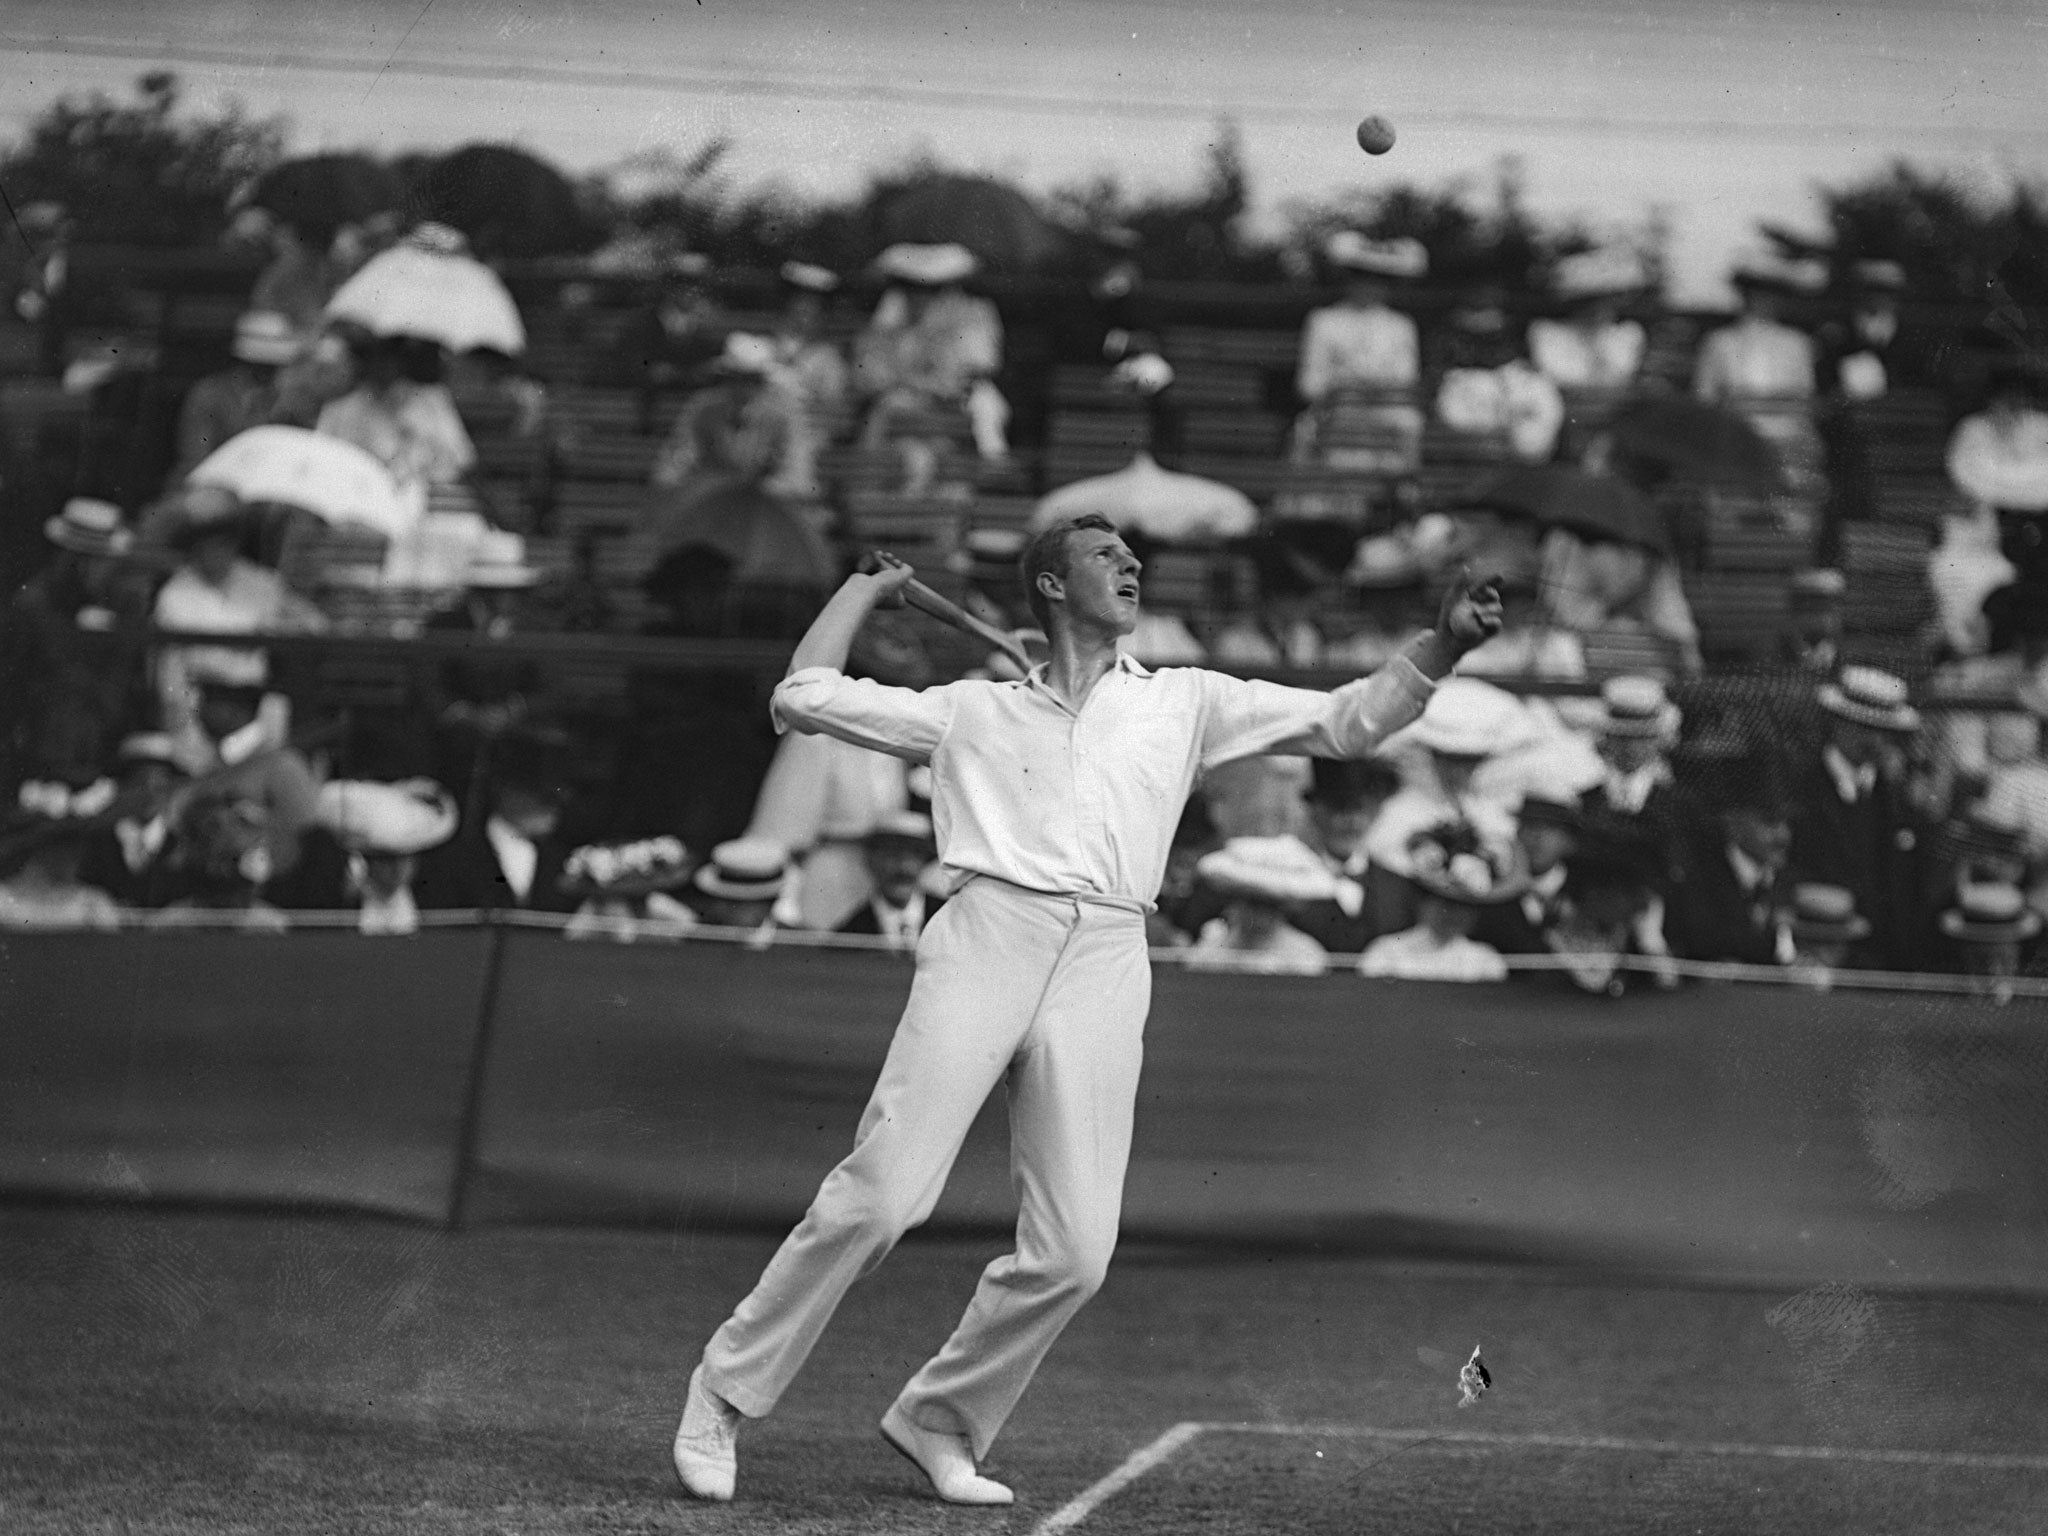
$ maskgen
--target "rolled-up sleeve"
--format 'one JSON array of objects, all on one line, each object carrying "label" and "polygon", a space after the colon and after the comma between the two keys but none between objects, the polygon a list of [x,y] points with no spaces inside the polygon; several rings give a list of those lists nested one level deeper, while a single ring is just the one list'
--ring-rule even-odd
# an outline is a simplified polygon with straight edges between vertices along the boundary
[{"label": "rolled-up sleeve", "polygon": [[792,729],[805,734],[826,734],[846,742],[924,764],[943,739],[951,719],[952,701],[947,688],[921,690],[884,685],[869,679],[850,678],[833,667],[814,667],[796,670],[776,687],[770,699],[771,716],[778,732]]},{"label": "rolled-up sleeve", "polygon": [[1245,757],[1263,754],[1356,758],[1370,755],[1386,738],[1418,717],[1434,690],[1434,684],[1403,655],[1367,677],[1328,692],[1209,673],[1202,736],[1202,765],[1205,769]]}]

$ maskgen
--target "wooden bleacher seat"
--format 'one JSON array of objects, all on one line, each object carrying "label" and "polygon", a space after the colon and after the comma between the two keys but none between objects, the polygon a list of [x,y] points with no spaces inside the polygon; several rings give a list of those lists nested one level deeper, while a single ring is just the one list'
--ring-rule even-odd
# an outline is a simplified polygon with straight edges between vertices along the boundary
[{"label": "wooden bleacher seat", "polygon": [[1788,589],[1785,575],[1773,569],[1696,572],[1685,580],[1685,592],[1700,634],[1702,652],[1710,662],[1765,662],[1776,656],[1778,639],[1786,622]]},{"label": "wooden bleacher seat", "polygon": [[1027,526],[1037,503],[1037,498],[1026,495],[978,494],[969,513],[968,527],[975,529],[996,528],[1022,530]]},{"label": "wooden bleacher seat", "polygon": [[605,534],[625,534],[637,528],[642,520],[649,493],[646,486],[627,482],[563,481],[555,485],[551,505],[550,532],[570,537],[587,530]]},{"label": "wooden bleacher seat", "polygon": [[1184,361],[1227,364],[1264,370],[1292,372],[1298,362],[1301,328],[1269,329],[1243,329],[1194,326],[1167,327],[1162,337],[1162,351],[1179,368]]},{"label": "wooden bleacher seat", "polygon": [[639,435],[642,403],[640,392],[627,388],[608,388],[580,385],[558,388],[550,394],[550,414],[560,430],[572,432],[578,429],[593,432],[627,435]]},{"label": "wooden bleacher seat", "polygon": [[943,566],[946,558],[956,549],[972,506],[963,500],[905,496],[881,493],[862,493],[849,496],[844,509],[847,535],[856,548],[885,547],[923,570],[927,564]]},{"label": "wooden bleacher seat", "polygon": [[660,443],[652,437],[606,435],[564,436],[555,449],[557,472],[566,480],[629,482],[639,486],[647,484]]},{"label": "wooden bleacher seat", "polygon": [[1250,457],[1272,457],[1282,452],[1289,424],[1283,419],[1260,412],[1240,409],[1228,411],[1189,410],[1184,417],[1182,442],[1184,451],[1190,454],[1211,454]]}]

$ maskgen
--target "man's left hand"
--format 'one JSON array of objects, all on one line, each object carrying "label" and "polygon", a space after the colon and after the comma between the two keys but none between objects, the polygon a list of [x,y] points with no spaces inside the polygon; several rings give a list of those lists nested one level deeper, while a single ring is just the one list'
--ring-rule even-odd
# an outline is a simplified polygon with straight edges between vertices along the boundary
[{"label": "man's left hand", "polygon": [[1461,654],[1476,647],[1500,632],[1504,622],[1502,601],[1497,582],[1490,579],[1476,583],[1462,577],[1445,595],[1437,623],[1438,632],[1451,641]]}]

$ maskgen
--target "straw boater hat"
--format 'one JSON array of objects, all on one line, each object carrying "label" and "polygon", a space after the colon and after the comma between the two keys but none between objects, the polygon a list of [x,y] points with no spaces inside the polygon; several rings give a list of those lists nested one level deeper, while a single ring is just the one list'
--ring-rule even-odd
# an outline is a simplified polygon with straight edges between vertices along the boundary
[{"label": "straw boater hat", "polygon": [[1866,937],[1870,931],[1870,923],[1856,911],[1853,893],[1845,887],[1829,884],[1803,882],[1794,886],[1792,906],[1788,918],[1788,928],[1794,938],[1820,941],[1853,942]]},{"label": "straw boater hat", "polygon": [[1605,246],[1566,257],[1557,262],[1552,275],[1553,291],[1562,299],[1576,301],[1623,295],[1643,290],[1649,286],[1648,272],[1642,259],[1635,251],[1623,246]]},{"label": "straw boater hat", "polygon": [[1531,726],[1525,707],[1511,693],[1476,679],[1452,676],[1439,683],[1420,717],[1396,738],[1446,756],[1481,758],[1526,745]]},{"label": "straw boater hat", "polygon": [[1788,580],[1788,592],[1793,603],[1804,606],[1822,605],[1840,600],[1847,592],[1847,578],[1841,570],[1829,567],[1805,569],[1794,573]]},{"label": "straw boater hat", "polygon": [[1374,240],[1355,230],[1341,230],[1331,235],[1325,243],[1323,254],[1329,265],[1340,269],[1396,279],[1419,279],[1427,275],[1429,268],[1428,251],[1420,241],[1409,237]]},{"label": "straw boater hat", "polygon": [[300,351],[300,342],[286,316],[272,311],[251,310],[238,317],[230,355],[239,360],[260,365],[281,366],[295,361]]},{"label": "straw boater hat", "polygon": [[1606,679],[1601,688],[1600,730],[1605,736],[1669,740],[1675,737],[1683,718],[1679,707],[1669,699],[1660,680],[1649,676],[1621,675]]},{"label": "straw boater hat", "polygon": [[835,292],[840,286],[840,278],[828,268],[816,264],[793,260],[783,263],[779,270],[781,281],[792,288],[821,295]]},{"label": "straw boater hat", "polygon": [[46,538],[57,547],[83,555],[117,557],[127,554],[133,540],[119,506],[96,498],[75,497],[67,501],[58,515],[46,520],[43,526]]},{"label": "straw boater hat", "polygon": [[1322,860],[1297,837],[1287,836],[1241,836],[1228,839],[1222,847],[1202,857],[1196,865],[1197,877],[1223,895],[1276,902],[1329,900],[1337,895],[1337,879]]},{"label": "straw boater hat", "polygon": [[1921,714],[1910,704],[1907,683],[1897,675],[1864,664],[1843,665],[1835,681],[1821,685],[1816,696],[1823,708],[1843,719],[1880,730],[1909,734],[1920,729]]},{"label": "straw boater hat", "polygon": [[1510,843],[1489,843],[1467,823],[1451,820],[1417,831],[1406,841],[1404,877],[1431,895],[1471,905],[1494,905],[1518,898],[1529,882],[1517,848]]},{"label": "straw boater hat", "polygon": [[480,535],[472,548],[464,583],[470,588],[492,590],[520,589],[532,586],[541,580],[541,571],[525,562],[526,541],[516,533],[492,529]]},{"label": "straw boater hat", "polygon": [[958,243],[930,244],[901,243],[887,247],[876,260],[876,268],[883,276],[897,282],[924,287],[938,287],[962,281],[978,270],[979,262],[971,250]]},{"label": "straw boater hat", "polygon": [[315,819],[349,851],[374,856],[402,856],[420,853],[445,843],[457,830],[458,812],[453,795],[432,780],[417,778],[394,783],[334,779],[321,787],[316,800]]},{"label": "straw boater hat", "polygon": [[1958,887],[1956,905],[1942,913],[1939,922],[1944,935],[1963,942],[1998,943],[2022,941],[2036,936],[2044,926],[2041,914],[2028,906],[2023,892],[2016,885],[1971,882]]},{"label": "straw boater hat", "polygon": [[624,843],[587,845],[574,849],[565,861],[559,883],[564,894],[577,898],[602,897],[627,899],[669,890],[686,883],[691,873],[688,851],[678,838],[664,835]]},{"label": "straw boater hat", "polygon": [[726,337],[722,352],[710,365],[709,372],[726,377],[765,377],[774,371],[776,360],[774,344],[767,336],[735,331]]},{"label": "straw boater hat", "polygon": [[787,852],[780,843],[761,837],[744,837],[716,845],[709,861],[694,872],[694,887],[705,894],[733,901],[773,901],[783,890],[787,874]]}]

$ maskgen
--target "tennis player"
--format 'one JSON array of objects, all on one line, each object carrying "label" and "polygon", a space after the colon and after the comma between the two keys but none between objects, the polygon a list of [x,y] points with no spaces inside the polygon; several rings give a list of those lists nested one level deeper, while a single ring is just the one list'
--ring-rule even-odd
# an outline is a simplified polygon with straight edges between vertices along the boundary
[{"label": "tennis player", "polygon": [[776,723],[931,765],[937,847],[955,892],[921,935],[910,997],[848,1157],[832,1172],[755,1287],[711,1339],[692,1377],[672,1456],[684,1488],[701,1499],[732,1498],[739,1420],[769,1414],[804,1362],[846,1291],[931,1213],[972,1121],[997,1083],[1007,1084],[1014,1180],[1021,1201],[1014,1251],[989,1264],[952,1338],[910,1381],[881,1420],[882,1436],[926,1474],[940,1498],[961,1504],[1010,1504],[1013,1492],[977,1469],[1053,1341],[1103,1280],[1117,1233],[1151,983],[1145,925],[1184,803],[1199,772],[1257,753],[1363,757],[1421,711],[1437,679],[1501,625],[1498,593],[1461,584],[1446,597],[1436,625],[1375,674],[1326,693],[1186,667],[1149,671],[1116,648],[1139,618],[1140,564],[1107,520],[1090,516],[1063,521],[1036,535],[1019,557],[1027,596],[1050,642],[1050,660],[1022,681],[967,680],[916,691],[843,675],[850,643],[872,608],[896,601],[912,570],[887,556],[874,573],[849,576],[802,639],[771,702]]}]

